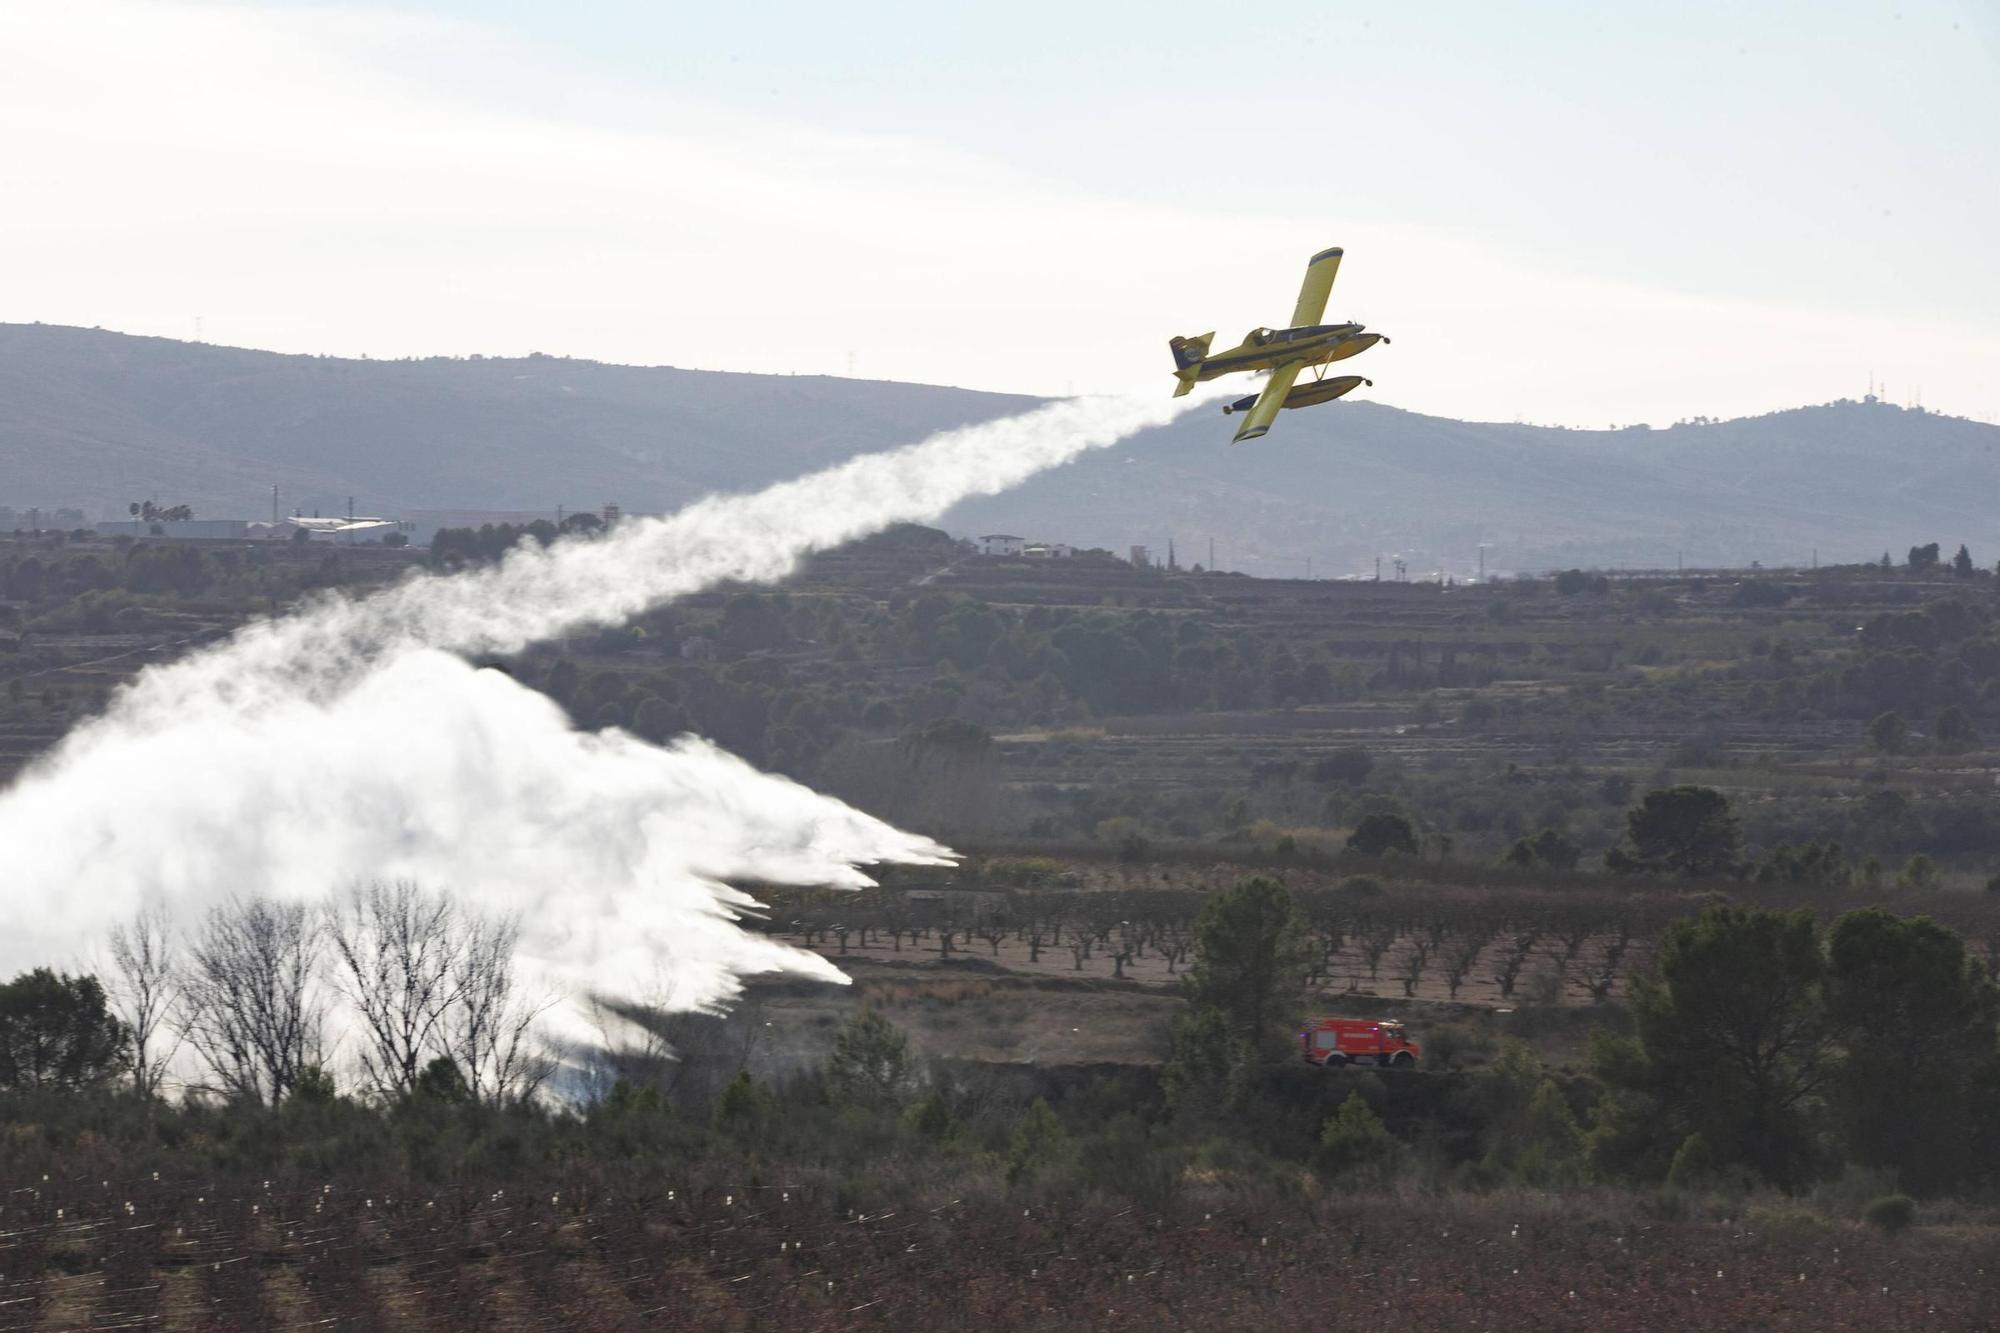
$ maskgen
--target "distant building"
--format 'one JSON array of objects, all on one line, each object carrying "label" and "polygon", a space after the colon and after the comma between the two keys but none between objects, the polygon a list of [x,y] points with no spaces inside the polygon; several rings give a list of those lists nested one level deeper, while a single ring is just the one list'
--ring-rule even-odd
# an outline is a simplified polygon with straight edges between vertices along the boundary
[{"label": "distant building", "polygon": [[0,532],[60,530],[69,531],[89,527],[89,522],[81,509],[61,508],[45,509],[37,507],[20,509],[0,505]]},{"label": "distant building", "polygon": [[1062,559],[1073,558],[1077,552],[1074,547],[1061,543],[1032,543],[1023,547],[1020,553],[1023,557],[1031,559]]},{"label": "distant building", "polygon": [[100,535],[142,538],[148,537],[172,540],[243,540],[248,537],[250,525],[247,520],[232,519],[132,520],[99,521],[94,528]]},{"label": "distant building", "polygon": [[249,535],[260,539],[285,541],[298,540],[303,532],[307,541],[340,544],[382,543],[392,536],[400,535],[409,541],[414,524],[377,517],[329,518],[294,516],[275,523],[251,523]]},{"label": "distant building", "polygon": [[995,534],[978,537],[979,553],[983,556],[1019,556],[1023,554],[1027,539],[1019,536],[1002,534]]},{"label": "distant building", "polygon": [[1151,568],[1152,564],[1149,549],[1146,545],[1132,545],[1130,549],[1129,559],[1131,564],[1140,568]]}]

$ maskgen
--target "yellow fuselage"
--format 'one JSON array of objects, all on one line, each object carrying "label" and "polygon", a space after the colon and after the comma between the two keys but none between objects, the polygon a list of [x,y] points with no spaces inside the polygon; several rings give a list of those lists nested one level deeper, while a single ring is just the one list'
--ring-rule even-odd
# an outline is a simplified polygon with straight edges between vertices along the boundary
[{"label": "yellow fuselage", "polygon": [[1203,357],[1192,369],[1196,380],[1205,381],[1230,373],[1272,369],[1291,364],[1315,365],[1331,363],[1359,353],[1381,340],[1381,335],[1364,333],[1360,324],[1349,323],[1281,330],[1255,329],[1237,347]]}]

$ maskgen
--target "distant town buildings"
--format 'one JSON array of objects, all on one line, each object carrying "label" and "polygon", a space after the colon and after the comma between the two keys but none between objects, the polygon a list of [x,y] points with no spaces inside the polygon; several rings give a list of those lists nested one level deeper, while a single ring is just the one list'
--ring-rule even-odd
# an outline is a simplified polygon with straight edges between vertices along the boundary
[{"label": "distant town buildings", "polygon": [[1129,559],[1131,564],[1140,568],[1151,568],[1152,564],[1149,549],[1146,545],[1135,545],[1129,547]]},{"label": "distant town buildings", "polygon": [[327,518],[296,516],[273,521],[235,519],[119,520],[97,522],[94,529],[99,535],[178,540],[283,541],[302,540],[340,544],[384,543],[399,535],[408,543],[413,525],[393,519],[360,516]]},{"label": "distant town buildings", "polygon": [[[98,534],[108,536],[154,537],[175,540],[243,540],[250,536],[250,522],[242,519],[131,519],[97,522],[93,527]],[[260,524],[266,529],[272,525]]]},{"label": "distant town buildings", "polygon": [[1067,559],[1076,556],[1076,548],[1068,544],[1052,542],[1031,542],[1020,536],[1005,534],[990,534],[976,539],[979,554],[983,556],[1004,557],[1018,557],[1032,559]]},{"label": "distant town buildings", "polygon": [[88,527],[88,521],[83,511],[75,508],[62,508],[44,509],[36,507],[17,509],[7,506],[0,506],[0,532],[56,530],[68,531]]}]

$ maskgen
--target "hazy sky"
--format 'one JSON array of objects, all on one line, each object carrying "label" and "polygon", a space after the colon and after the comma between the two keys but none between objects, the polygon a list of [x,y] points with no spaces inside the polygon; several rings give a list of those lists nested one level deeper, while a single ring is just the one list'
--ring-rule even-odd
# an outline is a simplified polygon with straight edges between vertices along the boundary
[{"label": "hazy sky", "polygon": [[1396,339],[1356,362],[1381,401],[1447,415],[1598,425],[1741,413],[1862,393],[1872,370],[1894,399],[2000,421],[2000,7],[1988,0],[1908,4],[1814,3],[1291,5],[1238,13],[1205,4],[713,4],[442,0],[381,7],[8,0],[0,4],[0,316],[193,337],[272,349],[381,356],[538,350],[630,362],[924,380],[1034,392],[1170,387],[1167,336],[1283,322],[1310,252],[1343,243],[1349,254],[1329,315],[1362,320]]}]

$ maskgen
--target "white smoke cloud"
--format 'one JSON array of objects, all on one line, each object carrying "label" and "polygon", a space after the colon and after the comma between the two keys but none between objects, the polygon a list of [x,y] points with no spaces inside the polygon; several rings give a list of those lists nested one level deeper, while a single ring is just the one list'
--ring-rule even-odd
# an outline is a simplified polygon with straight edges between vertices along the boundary
[{"label": "white smoke cloud", "polygon": [[508,651],[587,626],[614,624],[658,603],[727,580],[781,579],[802,556],[902,521],[921,520],[1176,415],[1195,400],[1078,400],[951,432],[745,496],[706,499],[669,518],[631,521],[600,540],[522,547],[496,566],[453,576],[419,575],[367,599],[329,598],[298,614],[249,627],[227,643],[144,673],[0,798],[0,843],[12,865],[0,910],[0,969],[75,956],[145,904],[165,901],[184,921],[229,895],[262,893],[314,901],[360,878],[406,878],[455,891],[487,910],[520,914],[522,971],[571,995],[636,995],[665,972],[679,1008],[726,1003],[746,973],[786,970],[839,980],[826,961],[739,929],[736,914],[753,905],[726,880],[864,886],[863,863],[943,863],[947,850],[688,737],[659,748],[619,732],[577,733],[555,705],[499,672],[474,670],[452,653]]}]

